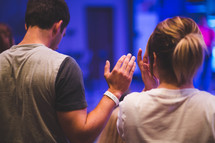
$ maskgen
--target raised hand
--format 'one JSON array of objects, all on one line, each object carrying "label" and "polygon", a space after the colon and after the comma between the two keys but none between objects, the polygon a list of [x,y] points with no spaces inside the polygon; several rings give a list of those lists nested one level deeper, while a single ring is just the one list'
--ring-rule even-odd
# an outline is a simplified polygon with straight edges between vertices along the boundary
[{"label": "raised hand", "polygon": [[149,90],[153,88],[156,88],[158,86],[159,82],[159,81],[155,76],[151,74],[149,64],[148,55],[147,48],[144,55],[142,59],[142,49],[139,49],[138,52],[137,59],[138,67],[140,68],[141,72],[142,79],[144,83],[145,87],[143,90],[144,91]]},{"label": "raised hand", "polygon": [[104,71],[104,76],[108,84],[109,88],[108,90],[113,93],[119,98],[120,98],[123,93],[128,89],[132,80],[133,75],[136,65],[135,61],[135,57],[130,54],[126,55],[128,56],[123,55],[118,61],[112,71],[110,73],[110,65],[109,61],[106,61],[106,63]]}]

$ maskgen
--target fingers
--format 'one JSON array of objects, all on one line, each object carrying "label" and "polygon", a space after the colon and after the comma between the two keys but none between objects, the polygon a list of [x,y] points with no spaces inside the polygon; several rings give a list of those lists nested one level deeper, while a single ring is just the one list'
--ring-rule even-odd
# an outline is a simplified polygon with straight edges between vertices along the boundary
[{"label": "fingers", "polygon": [[114,68],[117,69],[119,69],[124,61],[126,57],[124,54],[122,57],[121,55],[121,57],[117,62]]},{"label": "fingers", "polygon": [[130,77],[132,77],[136,67],[136,63],[134,61],[134,64],[129,74]]},{"label": "fingers", "polygon": [[143,49],[139,48],[137,56],[137,63],[140,70],[143,70],[143,63],[142,54],[142,50]]},{"label": "fingers", "polygon": [[[127,56],[124,55],[119,59],[114,68],[113,71],[119,70],[124,72],[126,75],[130,75],[130,72],[133,72],[134,68],[135,70],[136,65],[135,61],[136,57],[131,55],[130,53],[128,54],[127,55]],[[106,61],[105,70],[105,75],[108,74],[110,74],[110,65],[109,61],[108,64]]]},{"label": "fingers", "polygon": [[142,62],[142,49],[140,49],[138,50],[137,59],[137,60],[138,65],[141,60]]},{"label": "fingers", "polygon": [[132,55],[130,53],[128,54],[127,55],[125,59],[121,68],[124,70],[126,69],[128,64],[130,60]]},{"label": "fingers", "polygon": [[148,49],[147,46],[144,54],[143,57],[143,59],[142,59],[144,63],[148,63]]},{"label": "fingers", "polygon": [[[128,75],[129,75],[134,66],[135,66],[136,66],[135,61],[135,59],[136,59],[133,55],[129,62],[126,68],[126,71]],[[135,64],[135,65],[134,65],[134,64]]]},{"label": "fingers", "polygon": [[107,59],[104,69],[104,77],[106,78],[110,73],[110,63]]}]

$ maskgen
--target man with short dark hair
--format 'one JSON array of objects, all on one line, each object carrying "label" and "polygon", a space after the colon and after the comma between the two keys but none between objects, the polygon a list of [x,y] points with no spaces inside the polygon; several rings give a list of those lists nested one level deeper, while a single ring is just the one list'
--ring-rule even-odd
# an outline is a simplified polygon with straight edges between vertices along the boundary
[{"label": "man with short dark hair", "polygon": [[133,74],[135,66],[135,58],[129,54],[120,58],[111,73],[110,70],[110,64],[108,60],[105,66],[104,75],[109,86],[102,99],[94,110],[87,114],[87,105],[85,97],[82,73],[76,61],[71,57],[59,53],[55,51],[65,33],[70,17],[68,7],[64,0],[28,0],[27,9],[25,18],[27,31],[22,41],[18,44],[7,50],[0,55],[0,114],[0,142],[9,143],[67,143],[69,141],[75,143],[89,143],[94,141],[105,125],[111,113],[121,96],[129,87]]}]

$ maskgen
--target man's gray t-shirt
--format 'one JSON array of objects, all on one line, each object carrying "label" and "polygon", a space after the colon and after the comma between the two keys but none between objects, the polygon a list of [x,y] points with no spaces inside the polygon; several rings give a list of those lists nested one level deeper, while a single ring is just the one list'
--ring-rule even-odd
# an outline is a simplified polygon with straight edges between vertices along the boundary
[{"label": "man's gray t-shirt", "polygon": [[23,143],[67,143],[67,140],[62,130],[58,121],[56,111],[71,111],[86,108],[87,106],[84,93],[84,89],[82,73],[76,61],[72,58],[54,51],[41,44],[28,44],[24,45],[15,45],[8,50],[0,54],[0,114],[1,112],[0,121],[0,142]]}]

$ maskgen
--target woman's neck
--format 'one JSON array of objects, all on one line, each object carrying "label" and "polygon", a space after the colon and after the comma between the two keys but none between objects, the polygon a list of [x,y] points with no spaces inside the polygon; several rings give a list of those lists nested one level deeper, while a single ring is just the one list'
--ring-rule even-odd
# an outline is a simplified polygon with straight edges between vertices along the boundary
[{"label": "woman's neck", "polygon": [[159,88],[175,89],[179,89],[190,88],[194,88],[193,83],[192,82],[186,83],[182,85],[179,86],[175,84],[163,82],[162,81],[158,87]]}]

